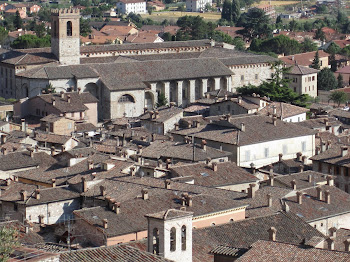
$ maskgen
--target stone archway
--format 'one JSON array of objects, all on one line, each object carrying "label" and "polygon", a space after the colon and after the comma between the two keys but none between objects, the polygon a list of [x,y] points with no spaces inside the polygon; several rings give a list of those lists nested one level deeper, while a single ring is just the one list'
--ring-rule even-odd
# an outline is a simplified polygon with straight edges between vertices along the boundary
[{"label": "stone archway", "polygon": [[146,91],[145,94],[145,107],[148,109],[153,109],[154,107],[155,102],[155,98],[153,93],[149,91]]}]

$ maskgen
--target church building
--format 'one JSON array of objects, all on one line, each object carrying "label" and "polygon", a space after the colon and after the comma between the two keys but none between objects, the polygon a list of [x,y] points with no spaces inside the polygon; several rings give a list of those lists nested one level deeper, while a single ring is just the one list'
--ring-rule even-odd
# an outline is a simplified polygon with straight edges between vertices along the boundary
[{"label": "church building", "polygon": [[164,95],[167,99],[168,103],[173,102],[180,107],[185,107],[199,99],[204,97],[206,92],[222,89],[234,92],[237,87],[249,84],[256,85],[271,77],[271,64],[275,59],[268,56],[253,54],[234,50],[232,46],[210,40],[181,41],[156,43],[90,46],[80,46],[79,20],[80,16],[79,9],[53,9],[51,14],[52,18],[51,48],[45,48],[14,50],[0,50],[0,97],[21,99],[41,95],[48,86],[52,86],[56,92],[89,92],[99,100],[98,107],[99,119],[110,119],[124,117],[136,117],[141,115],[145,109],[153,109],[160,94]]}]

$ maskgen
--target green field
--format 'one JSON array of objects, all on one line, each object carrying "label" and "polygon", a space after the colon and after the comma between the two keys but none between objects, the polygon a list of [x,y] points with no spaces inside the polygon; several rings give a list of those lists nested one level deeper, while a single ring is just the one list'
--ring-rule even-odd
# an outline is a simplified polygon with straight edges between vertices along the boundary
[{"label": "green field", "polygon": [[152,15],[146,14],[142,15],[143,18],[149,18],[155,21],[159,21],[160,22],[164,20],[164,19],[177,21],[179,17],[187,15],[190,16],[198,16],[198,15],[204,18],[204,20],[209,21],[216,21],[220,19],[221,17],[221,13],[215,12],[202,13],[186,12],[175,11],[171,11],[169,12],[153,12]]}]

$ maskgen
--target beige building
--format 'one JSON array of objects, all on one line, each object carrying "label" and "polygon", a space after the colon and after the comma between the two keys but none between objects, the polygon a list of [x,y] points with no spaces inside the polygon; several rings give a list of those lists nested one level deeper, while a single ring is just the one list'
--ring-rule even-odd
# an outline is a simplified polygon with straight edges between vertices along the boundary
[{"label": "beige building", "polygon": [[59,135],[71,135],[75,130],[75,121],[71,119],[61,116],[51,114],[49,115],[44,117],[40,120],[41,122],[41,129],[47,132],[53,133]]},{"label": "beige building", "polygon": [[298,65],[294,65],[289,72],[284,75],[285,80],[286,79],[290,79],[289,86],[292,90],[300,95],[305,94],[309,95],[312,97],[316,97],[317,95],[317,76],[318,70],[317,70],[303,66]]}]

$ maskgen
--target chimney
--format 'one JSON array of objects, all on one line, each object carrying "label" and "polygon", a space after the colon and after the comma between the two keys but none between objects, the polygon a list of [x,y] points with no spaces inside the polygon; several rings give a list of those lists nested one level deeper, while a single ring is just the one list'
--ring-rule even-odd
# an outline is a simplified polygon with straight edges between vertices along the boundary
[{"label": "chimney", "polygon": [[64,99],[64,92],[62,90],[60,93],[62,99]]},{"label": "chimney", "polygon": [[322,188],[321,187],[317,187],[316,189],[317,193],[317,199],[321,201],[323,200],[322,193]]},{"label": "chimney", "polygon": [[350,252],[350,239],[347,239],[343,242],[345,246],[345,252]]},{"label": "chimney", "polygon": [[211,160],[211,158],[209,157],[207,158],[206,159],[206,165],[209,166],[210,166]]},{"label": "chimney", "polygon": [[52,187],[56,187],[56,179],[54,178],[51,179]]},{"label": "chimney", "polygon": [[27,199],[27,192],[25,190],[21,190],[20,193],[21,197],[21,201],[26,201]]},{"label": "chimney", "polygon": [[65,147],[66,146],[62,145],[61,150],[62,153],[65,152]]},{"label": "chimney", "polygon": [[100,194],[101,196],[105,196],[106,195],[106,191],[104,186],[100,186]]},{"label": "chimney", "polygon": [[4,146],[2,149],[1,147],[1,151],[3,155],[7,155],[7,150]]},{"label": "chimney", "polygon": [[161,159],[160,158],[157,162],[157,166],[160,168],[163,168],[163,163]]},{"label": "chimney", "polygon": [[131,167],[130,170],[130,174],[131,176],[135,176],[136,172],[136,168],[135,167]]},{"label": "chimney", "polygon": [[306,166],[307,162],[307,156],[302,156],[302,160],[303,164],[305,164]]},{"label": "chimney", "polygon": [[309,174],[308,177],[308,183],[312,183],[312,174]]},{"label": "chimney", "polygon": [[182,206],[186,206],[186,199],[187,198],[183,197],[182,196],[181,201]]},{"label": "chimney", "polygon": [[26,128],[26,124],[25,119],[21,119],[21,131],[26,132],[27,131]]},{"label": "chimney", "polygon": [[331,191],[327,190],[325,192],[325,202],[328,204],[330,204],[330,192]]},{"label": "chimney", "polygon": [[326,149],[328,150],[331,146],[331,140],[328,140],[327,143]]},{"label": "chimney", "polygon": [[83,177],[81,178],[82,182],[82,192],[86,192],[87,190],[87,182],[85,178]]},{"label": "chimney", "polygon": [[301,162],[302,160],[302,154],[303,153],[299,152],[295,155],[297,155],[297,161]]},{"label": "chimney", "polygon": [[241,123],[241,131],[244,132],[245,132],[245,124],[243,123]]},{"label": "chimney", "polygon": [[188,195],[186,200],[187,204],[188,207],[192,207],[193,205],[193,199],[192,195]]},{"label": "chimney", "polygon": [[277,117],[275,116],[272,117],[273,125],[276,126],[277,124]]},{"label": "chimney", "polygon": [[67,95],[67,102],[70,103],[71,103],[71,96],[69,95]]},{"label": "chimney", "polygon": [[138,147],[137,154],[141,155],[142,153],[142,147],[143,149],[142,145],[138,145]]},{"label": "chimney", "polygon": [[159,117],[159,111],[158,110],[154,112],[154,117],[155,115],[154,119],[158,119]]},{"label": "chimney", "polygon": [[317,146],[315,151],[315,155],[316,155],[320,154],[321,150],[320,146]]},{"label": "chimney", "polygon": [[344,157],[348,154],[348,147],[344,146],[341,146],[341,156]]},{"label": "chimney", "polygon": [[332,226],[329,230],[329,236],[332,237],[336,238],[336,234],[337,228],[333,227]]},{"label": "chimney", "polygon": [[329,121],[326,117],[326,119],[324,119],[324,123],[326,127],[327,126],[329,125]]},{"label": "chimney", "polygon": [[296,182],[297,181],[293,180],[289,183],[291,183],[291,186],[293,190],[296,190]]},{"label": "chimney", "polygon": [[273,105],[272,109],[273,107],[273,115],[276,116],[277,114],[277,110],[275,105]]},{"label": "chimney", "polygon": [[154,133],[152,133],[151,137],[151,141],[154,142],[155,142],[156,138],[156,134]]},{"label": "chimney", "polygon": [[248,197],[250,198],[254,198],[255,196],[256,188],[255,190],[256,184],[252,183],[253,184],[249,184],[248,193]]},{"label": "chimney", "polygon": [[168,159],[166,161],[166,169],[170,169],[171,165],[171,161],[172,160]]},{"label": "chimney", "polygon": [[126,136],[124,132],[123,135],[122,146],[125,147],[126,145]]},{"label": "chimney", "polygon": [[175,131],[178,131],[179,129],[179,124],[177,123],[175,123]]},{"label": "chimney", "polygon": [[34,156],[34,150],[31,148],[26,149],[28,150],[31,158],[35,157]]},{"label": "chimney", "polygon": [[305,166],[301,165],[299,167],[299,172],[303,172],[304,171],[304,167]]},{"label": "chimney", "polygon": [[206,140],[203,139],[201,142],[201,146],[204,151],[206,151],[206,144],[207,144]]},{"label": "chimney", "polygon": [[54,156],[55,154],[55,148],[53,145],[51,148],[51,156]]},{"label": "chimney", "polygon": [[242,102],[242,98],[243,97],[239,96],[237,102],[238,100],[238,104],[241,104]]},{"label": "chimney", "polygon": [[297,195],[297,200],[298,204],[300,204],[301,206],[302,202],[302,199],[303,193],[299,191],[295,194]]},{"label": "chimney", "polygon": [[218,166],[216,162],[213,162],[212,165],[212,170],[215,172],[217,172],[218,168]]},{"label": "chimney", "polygon": [[168,179],[167,178],[164,182],[165,186],[165,189],[171,189],[171,181]]},{"label": "chimney", "polygon": [[322,149],[321,152],[325,152],[327,148],[326,143],[327,142],[322,142],[321,149]]},{"label": "chimney", "polygon": [[267,194],[267,205],[268,207],[272,207],[272,195],[271,194]]},{"label": "chimney", "polygon": [[279,162],[282,162],[283,158],[283,154],[281,152],[279,155]]},{"label": "chimney", "polygon": [[117,214],[120,214],[120,202],[115,202],[113,205],[114,212]]},{"label": "chimney", "polygon": [[142,189],[141,194],[142,192],[142,199],[144,200],[148,200],[149,198],[148,189]]},{"label": "chimney", "polygon": [[94,165],[92,161],[88,161],[88,170],[92,170],[94,167]]},{"label": "chimney", "polygon": [[329,175],[328,175],[326,179],[327,179],[327,185],[330,186],[334,186],[334,180],[333,176]]},{"label": "chimney", "polygon": [[277,231],[275,227],[270,227],[272,228],[268,229],[269,236],[269,240],[272,241],[276,241],[276,233]]},{"label": "chimney", "polygon": [[331,237],[326,240],[328,245],[328,249],[330,250],[334,250],[334,239],[335,238]]},{"label": "chimney", "polygon": [[40,189],[36,189],[35,192],[35,197],[38,201],[40,198]]},{"label": "chimney", "polygon": [[269,186],[274,186],[274,174],[269,174],[269,183],[268,181]]},{"label": "chimney", "polygon": [[103,228],[106,229],[108,228],[108,220],[106,219],[104,219],[102,220],[103,224]]},{"label": "chimney", "polygon": [[254,176],[256,172],[256,169],[254,163],[252,163],[250,164],[251,168],[251,171]]}]

